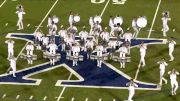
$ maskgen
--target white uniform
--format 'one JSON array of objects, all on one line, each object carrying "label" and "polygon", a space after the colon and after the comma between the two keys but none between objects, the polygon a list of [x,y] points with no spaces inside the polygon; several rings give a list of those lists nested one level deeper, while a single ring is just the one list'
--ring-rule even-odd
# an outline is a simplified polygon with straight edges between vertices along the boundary
[{"label": "white uniform", "polygon": [[84,30],[80,32],[79,35],[81,39],[82,40],[86,41],[88,36],[88,32]]},{"label": "white uniform", "polygon": [[57,48],[58,49],[57,45],[53,43],[50,43],[48,46],[50,54],[51,55],[55,55],[56,53]]},{"label": "white uniform", "polygon": [[4,42],[7,44],[8,44],[8,58],[12,57],[13,55],[14,57],[14,43],[16,43],[12,40],[8,40]]},{"label": "white uniform", "polygon": [[145,59],[147,47],[144,43],[143,45],[141,44],[139,48],[140,48],[140,60],[139,67],[140,67],[142,63],[143,68],[146,64],[145,63]]},{"label": "white uniform", "polygon": [[[67,37],[67,30],[63,29],[58,32],[58,33],[62,40],[60,40],[65,42],[65,38]],[[61,51],[65,51],[65,43],[62,43],[62,46]]]},{"label": "white uniform", "polygon": [[167,80],[163,77],[164,75],[166,66],[168,66],[168,64],[164,61],[160,61],[157,63],[161,65],[159,66],[160,72],[160,83],[158,84],[162,85],[162,81],[164,80],[164,81],[167,85]]},{"label": "white uniform", "polygon": [[73,25],[74,21],[74,16],[72,14],[69,16],[69,20],[68,20],[71,27]]},{"label": "white uniform", "polygon": [[16,14],[18,14],[18,18],[17,25],[19,27],[18,30],[20,30],[24,28],[23,25],[23,15],[26,14],[24,11],[16,11]]},{"label": "white uniform", "polygon": [[10,62],[10,66],[12,70],[11,72],[10,70],[10,75],[12,73],[14,78],[15,76],[16,78],[15,72],[16,74],[16,58],[13,58],[9,60]]},{"label": "white uniform", "polygon": [[175,41],[170,41],[168,47],[169,47],[169,51],[170,61],[173,61],[174,59],[173,53],[174,49],[174,47],[176,43]]},{"label": "white uniform", "polygon": [[109,41],[109,32],[105,31],[104,30],[101,34],[102,41],[103,40],[107,42]]},{"label": "white uniform", "polygon": [[43,45],[48,46],[49,42],[49,38],[45,36],[44,37],[43,36],[41,40]]},{"label": "white uniform", "polygon": [[[103,55],[102,54],[103,50],[103,46],[97,46],[97,57],[102,57]],[[102,62],[102,60],[101,59],[97,59],[97,66],[101,68]]]},{"label": "white uniform", "polygon": [[[120,55],[119,56],[121,60],[125,59],[126,57],[127,52],[128,54],[128,49],[124,46],[123,46],[119,48]],[[121,67],[119,68],[125,68],[125,62],[124,61],[120,61]]]},{"label": "white uniform", "polygon": [[131,40],[133,37],[131,33],[125,33],[123,36],[125,40],[126,41],[131,42]]},{"label": "white uniform", "polygon": [[132,22],[132,27],[134,31],[133,38],[137,38],[137,37],[139,33],[138,27],[136,21],[136,19],[133,19]]},{"label": "white uniform", "polygon": [[131,82],[126,84],[126,85],[130,87],[128,88],[129,92],[128,101],[134,101],[132,99],[135,93],[135,88],[139,86],[137,84],[133,82],[132,84]]},{"label": "white uniform", "polygon": [[52,24],[52,18],[50,17],[48,17],[48,25],[46,26],[50,27]]},{"label": "white uniform", "polygon": [[[85,49],[87,52],[87,49],[90,49],[90,50],[88,50],[87,59],[89,59],[92,51],[93,51],[94,43],[91,39],[90,41],[87,41],[85,45],[86,49]],[[90,51],[91,50],[91,53]]]},{"label": "white uniform", "polygon": [[[78,58],[80,50],[80,47],[78,46],[74,46],[72,47],[73,57]],[[77,65],[77,60],[73,60],[73,66],[77,66],[78,64]]]},{"label": "white uniform", "polygon": [[[33,56],[34,47],[33,44],[29,44],[26,46],[27,56],[27,57],[32,58]],[[33,60],[31,59],[27,59],[28,63],[29,64],[33,64]]]},{"label": "white uniform", "polygon": [[179,76],[179,72],[175,71],[173,74],[172,71],[169,71],[168,73],[170,76],[171,83],[171,87],[172,91],[171,90],[172,95],[176,95],[176,92],[178,88],[178,83],[176,79],[177,77],[178,74]]},{"label": "white uniform", "polygon": [[92,35],[92,31],[94,26],[94,18],[92,17],[90,17],[89,22],[89,24],[91,28],[89,34]]},{"label": "white uniform", "polygon": [[168,31],[169,30],[168,21],[171,20],[170,18],[166,17],[162,17],[163,30],[163,36],[166,37],[167,35],[166,34]]},{"label": "white uniform", "polygon": [[110,36],[114,36],[113,35],[112,32],[113,34],[114,24],[114,19],[112,18],[110,18],[109,22],[109,26],[111,29]]}]

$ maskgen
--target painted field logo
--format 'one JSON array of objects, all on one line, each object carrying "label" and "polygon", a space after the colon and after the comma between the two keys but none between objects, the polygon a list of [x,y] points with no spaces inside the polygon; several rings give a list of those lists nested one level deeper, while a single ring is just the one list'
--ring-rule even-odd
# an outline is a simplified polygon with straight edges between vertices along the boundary
[{"label": "painted field logo", "polygon": [[[112,0],[112,4],[126,4],[124,3],[128,0]],[[91,0],[91,3],[97,4],[101,4],[105,2],[107,0]]]}]

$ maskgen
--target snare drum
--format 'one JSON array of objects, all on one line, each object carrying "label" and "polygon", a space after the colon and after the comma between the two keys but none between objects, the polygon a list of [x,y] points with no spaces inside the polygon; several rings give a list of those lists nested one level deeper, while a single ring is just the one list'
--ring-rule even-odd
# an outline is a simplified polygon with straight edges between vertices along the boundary
[{"label": "snare drum", "polygon": [[90,58],[91,60],[95,60],[95,55],[91,55]]},{"label": "snare drum", "polygon": [[83,61],[84,60],[82,55],[79,56],[79,61]]}]

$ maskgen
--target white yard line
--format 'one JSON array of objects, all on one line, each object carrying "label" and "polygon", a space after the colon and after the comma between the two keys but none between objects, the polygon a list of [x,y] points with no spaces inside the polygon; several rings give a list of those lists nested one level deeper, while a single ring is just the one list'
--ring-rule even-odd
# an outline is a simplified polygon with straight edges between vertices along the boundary
[{"label": "white yard line", "polygon": [[[102,11],[100,16],[102,17],[110,1],[111,0],[108,0],[105,6]],[[60,94],[57,100],[57,101],[61,101],[59,100],[61,99],[64,92],[66,88],[67,87],[63,87],[63,89]],[[73,73],[71,73],[68,79],[69,80],[71,78],[72,74]]]},{"label": "white yard line", "polygon": [[[66,88],[67,87],[63,87],[63,88],[57,100],[57,101],[61,101],[59,100],[61,99],[64,92]],[[68,78],[69,81],[72,76],[72,73],[71,73]]]},{"label": "white yard line", "polygon": [[6,0],[4,0],[0,6],[0,8],[8,1]]},{"label": "white yard line", "polygon": [[[152,23],[151,27],[149,31],[148,38],[149,39],[153,30],[153,29],[157,16],[161,3],[162,0],[159,0],[159,2],[156,9]],[[139,71],[141,67],[138,67],[137,72],[136,70],[136,74],[134,78],[136,80],[138,76],[139,72]]]},{"label": "white yard line", "polygon": [[103,10],[103,12],[102,10],[100,17],[101,15],[101,18],[104,13],[110,1],[111,0],[108,0]]},{"label": "white yard line", "polygon": [[149,31],[148,38],[150,38],[151,34],[153,30],[153,29],[156,19],[158,13],[161,3],[162,0],[159,0],[159,2],[157,6],[157,8],[155,12],[154,16],[151,27]]},{"label": "white yard line", "polygon": [[[48,16],[54,7],[55,7],[59,0],[56,0],[55,2],[50,9],[41,22],[37,27],[35,31],[33,32],[36,32],[41,26]],[[27,41],[25,45],[26,46],[24,46],[18,55],[17,58],[18,59],[21,54],[24,50],[28,43]]]}]

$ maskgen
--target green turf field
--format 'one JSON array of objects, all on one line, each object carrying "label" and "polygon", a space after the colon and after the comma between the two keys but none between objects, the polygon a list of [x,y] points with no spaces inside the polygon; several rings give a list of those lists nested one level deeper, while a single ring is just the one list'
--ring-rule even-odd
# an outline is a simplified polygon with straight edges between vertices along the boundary
[{"label": "green turf field", "polygon": [[[123,29],[131,27],[132,18],[142,15],[146,16],[148,20],[148,25],[140,31],[139,37],[147,38],[149,33],[147,30],[149,30],[152,24],[159,0],[128,0],[123,4],[113,4],[112,1],[105,0],[105,2],[100,4],[95,4],[91,3],[91,0],[15,0],[17,1],[9,0],[0,0],[0,4],[4,3],[0,9],[0,74],[4,74],[9,66],[9,62],[7,59],[7,45],[3,42],[6,40],[5,36],[9,33],[27,33],[32,34],[36,30],[36,26],[38,26],[55,2],[57,2],[50,13],[57,15],[60,19],[60,23],[57,24],[59,28],[61,24],[68,28],[68,23],[69,11],[71,10],[78,13],[81,17],[81,21],[76,25],[80,31],[83,25],[88,26],[89,30],[89,17],[98,14],[102,14],[102,24],[103,28],[108,25],[109,21],[109,16],[112,15],[113,16],[120,15],[124,18]],[[0,85],[0,101],[57,101],[59,97],[63,97],[59,101],[123,101],[127,99],[128,95],[128,90],[113,89],[91,88],[82,88],[60,87],[55,86],[57,80],[75,80],[78,78],[74,75],[70,75],[71,73],[65,68],[58,68],[53,70],[35,75],[30,78],[42,79],[41,84],[37,86],[19,85]],[[170,30],[167,38],[171,37],[175,37],[177,44],[174,51],[175,61],[169,63],[168,49],[168,45],[152,45],[148,46],[146,58],[146,62],[147,66],[140,68],[138,75],[137,80],[147,82],[158,84],[159,82],[159,65],[155,63],[163,57],[166,59],[169,65],[166,71],[176,68],[180,73],[180,61],[179,63],[180,55],[179,51],[180,49],[180,34],[179,36],[180,30],[180,18],[180,0],[162,0],[159,7],[157,15],[154,22],[153,31],[150,36],[152,38],[162,38],[162,26],[161,15],[163,11],[170,11],[170,15],[172,19],[169,23]],[[168,84],[163,86],[161,91],[145,91],[137,90],[134,97],[134,101],[180,101],[180,91],[178,90],[176,96],[171,96],[171,88],[169,80],[169,76],[166,72],[165,77],[168,81]],[[133,78],[135,77],[138,66],[140,56],[139,55],[139,49],[134,47],[131,51],[132,62],[127,64],[125,69],[120,69],[120,64],[112,61],[106,61],[116,67],[120,70],[128,75]],[[16,22],[17,24],[16,5],[21,3],[24,7],[27,14],[24,17],[24,23],[25,29],[20,31],[17,30]],[[20,40],[15,40],[15,55],[16,57],[27,42]],[[17,64],[17,70],[19,70],[30,67],[25,60],[18,59]],[[34,62],[34,66],[48,61],[42,58],[42,52],[38,51],[35,51],[35,54],[39,54],[38,60]],[[47,18],[42,24],[42,29],[44,33],[48,33],[47,24]],[[30,27],[26,26],[30,23]],[[180,82],[180,78],[178,77],[178,81]],[[8,23],[7,27],[5,25]],[[175,29],[175,32],[172,30]]]}]

